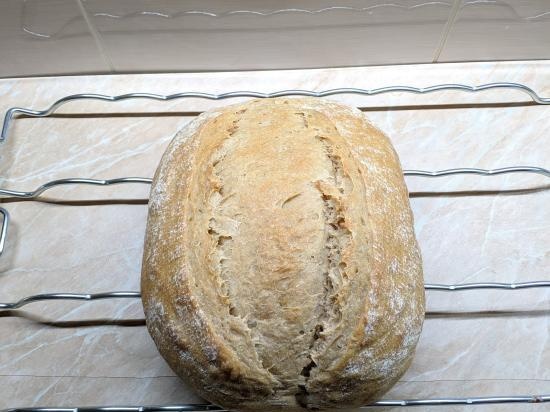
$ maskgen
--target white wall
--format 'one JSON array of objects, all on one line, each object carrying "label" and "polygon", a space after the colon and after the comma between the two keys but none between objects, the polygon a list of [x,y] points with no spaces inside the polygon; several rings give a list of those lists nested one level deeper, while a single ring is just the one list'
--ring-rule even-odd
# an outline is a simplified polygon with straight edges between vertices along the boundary
[{"label": "white wall", "polygon": [[546,0],[317,0],[4,0],[0,0],[0,77],[63,74],[131,72],[238,70],[249,69],[276,69],[460,61],[550,59],[550,1]]}]

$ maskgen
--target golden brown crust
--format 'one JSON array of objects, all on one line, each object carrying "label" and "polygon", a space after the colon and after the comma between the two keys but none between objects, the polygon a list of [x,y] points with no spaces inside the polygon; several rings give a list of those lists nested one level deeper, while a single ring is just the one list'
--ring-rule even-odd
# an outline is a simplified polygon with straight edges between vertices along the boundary
[{"label": "golden brown crust", "polygon": [[142,293],[148,328],[160,351],[178,375],[187,378],[202,397],[228,408],[245,410],[274,409],[330,408],[363,405],[381,396],[402,375],[410,363],[425,315],[420,253],[415,240],[407,192],[397,156],[387,138],[365,120],[359,111],[323,99],[259,99],[203,114],[175,137],[164,155],[153,181],[142,273]]}]

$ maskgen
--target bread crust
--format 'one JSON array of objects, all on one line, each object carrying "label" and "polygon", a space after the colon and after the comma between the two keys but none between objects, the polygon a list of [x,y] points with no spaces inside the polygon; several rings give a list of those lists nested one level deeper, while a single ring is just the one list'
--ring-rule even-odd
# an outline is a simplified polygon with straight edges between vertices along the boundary
[{"label": "bread crust", "polygon": [[424,295],[421,259],[413,228],[413,220],[399,160],[388,138],[366,120],[360,111],[331,101],[312,98],[288,99],[259,99],[204,113],[177,134],[166,151],[154,177],[150,199],[141,284],[147,327],[159,350],[177,374],[188,381],[201,396],[228,409],[248,410],[336,408],[360,406],[376,400],[400,378],[411,362],[424,317]]}]

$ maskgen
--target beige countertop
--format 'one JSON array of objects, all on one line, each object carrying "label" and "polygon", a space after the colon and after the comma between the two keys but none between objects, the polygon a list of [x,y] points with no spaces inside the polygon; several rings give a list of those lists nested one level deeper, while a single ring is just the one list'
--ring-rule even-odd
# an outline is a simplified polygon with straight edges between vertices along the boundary
[{"label": "beige countertop", "polygon": [[[143,313],[138,299],[91,302],[38,302],[17,311],[0,314],[0,407],[169,404],[200,401],[172,372],[158,353],[143,324]],[[125,185],[106,188],[66,186],[45,193],[43,202],[3,201],[12,218],[4,255],[0,256],[0,302],[13,301],[31,294],[51,292],[100,292],[116,290],[138,290],[148,191],[148,185]],[[550,289],[519,291],[427,292],[427,317],[412,367],[385,398],[399,398],[550,394]],[[456,283],[486,281],[513,282],[550,279],[550,187],[545,176],[519,174],[496,177],[459,176],[434,179],[407,177],[416,230],[423,256],[426,283]],[[49,118],[20,118],[14,121],[8,140],[0,146],[0,187],[28,191],[47,181],[67,177],[110,178],[128,176],[151,177],[165,147],[176,132],[202,110],[235,101],[210,101],[194,99],[165,102],[127,101],[114,104],[94,101],[70,103]],[[522,105],[529,97],[517,91],[492,91],[478,94],[445,92],[420,96],[400,93],[371,97],[343,95],[332,98],[361,107],[367,116],[391,137],[405,169],[433,170],[456,167],[496,168],[515,165],[550,166],[550,106]],[[525,83],[544,96],[550,96],[550,61],[531,62],[423,65],[299,71],[61,77],[0,80],[0,110],[16,106],[44,109],[61,96],[84,92],[118,94],[137,91],[167,94],[184,91],[222,92],[245,89],[265,92],[293,88],[321,90],[342,87],[374,88],[391,85],[427,86],[440,83],[476,84],[509,81]],[[476,411],[545,411],[546,405],[477,406]],[[473,407],[426,408],[426,410],[465,411]]]}]

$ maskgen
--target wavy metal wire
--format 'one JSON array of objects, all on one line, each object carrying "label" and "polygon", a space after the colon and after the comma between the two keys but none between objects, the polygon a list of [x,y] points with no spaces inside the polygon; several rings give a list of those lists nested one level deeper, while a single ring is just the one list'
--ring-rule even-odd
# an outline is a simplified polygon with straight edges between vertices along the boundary
[{"label": "wavy metal wire", "polygon": [[[89,294],[69,293],[51,293],[31,295],[14,302],[5,303],[0,303],[0,311],[18,309],[29,304],[42,301],[61,300],[92,301],[96,300],[126,298],[141,298],[141,293],[137,291],[115,291],[111,292],[105,292]],[[511,283],[491,282],[470,283],[458,284],[436,284],[428,283],[424,284],[424,289],[436,291],[454,292],[484,289],[489,289],[508,290],[508,291],[525,289],[550,287],[550,280],[546,281],[535,281]]]},{"label": "wavy metal wire", "polygon": [[[550,402],[550,394],[545,394],[541,395],[505,396],[454,398],[411,399],[405,400],[381,400],[362,407],[359,409],[369,409],[375,407],[408,406],[430,406],[463,405],[500,404],[523,403],[543,403]],[[93,407],[48,408],[35,407],[15,408],[0,410],[0,412],[192,412],[215,411],[225,411],[227,410],[211,404],[183,404],[181,405],[136,406],[115,406]]]},{"label": "wavy metal wire", "polygon": [[106,179],[74,178],[61,179],[50,181],[36,188],[35,190],[26,192],[0,188],[0,197],[13,197],[25,199],[34,199],[38,197],[46,191],[55,187],[67,185],[74,185],[79,184],[83,185],[104,186],[108,186],[131,183],[152,184],[152,178],[132,177],[124,177],[122,178]]},{"label": "wavy metal wire", "polygon": [[529,173],[542,175],[546,177],[550,177],[550,170],[542,167],[526,166],[511,166],[513,167],[508,167],[492,169],[468,168],[457,168],[434,171],[414,170],[404,170],[403,173],[405,176],[428,177],[444,177],[454,175],[470,175],[491,176],[495,176],[504,174],[521,173]]},{"label": "wavy metal wire", "polygon": [[110,102],[114,102],[131,99],[147,99],[161,101],[167,101],[185,98],[195,98],[211,100],[218,100],[241,97],[260,98],[286,97],[291,96],[322,97],[345,94],[353,94],[365,96],[372,96],[380,94],[399,92],[419,94],[425,94],[442,91],[460,91],[473,93],[497,89],[518,90],[529,96],[535,104],[546,105],[550,104],[550,98],[542,97],[527,85],[511,82],[502,82],[485,84],[477,86],[470,86],[462,84],[443,84],[420,88],[408,86],[392,86],[372,89],[350,88],[338,88],[322,91],[314,91],[294,89],[267,93],[248,91],[237,91],[218,94],[198,92],[185,92],[167,95],[148,93],[131,93],[119,95],[108,95],[89,93],[77,94],[63,97],[44,110],[35,110],[27,108],[15,107],[8,109],[5,115],[0,136],[0,143],[6,140],[12,119],[17,114],[22,114],[33,117],[46,117],[52,114],[61,106],[75,100],[98,100]]},{"label": "wavy metal wire", "polygon": [[169,405],[147,406],[112,406],[90,407],[71,407],[65,408],[33,407],[13,408],[0,410],[0,412],[192,412],[215,411],[225,411],[225,410],[217,406],[210,404],[182,404],[180,405]]},{"label": "wavy metal wire", "polygon": [[[0,197],[13,197],[25,199],[35,199],[46,191],[58,186],[81,184],[85,185],[104,186],[108,186],[129,183],[152,184],[152,178],[136,177],[124,177],[122,178],[106,179],[72,178],[60,179],[51,181],[39,186],[35,189],[31,191],[20,191],[0,188]],[[418,170],[403,170],[404,176],[419,177],[443,177],[455,175],[468,175],[495,176],[504,174],[521,173],[525,173],[538,174],[546,177],[550,177],[550,170],[542,167],[526,166],[514,166],[494,169],[466,168],[457,168],[434,171]]]},{"label": "wavy metal wire", "polygon": [[[550,402],[550,394],[542,394],[541,395],[501,396],[456,398],[441,398],[386,400],[381,400],[360,408],[367,409],[374,407],[403,406],[434,406],[457,405],[501,404],[520,403],[541,403]],[[222,408],[209,404],[185,404],[181,405],[141,406],[78,407],[66,408],[49,408],[31,407],[6,409],[0,412],[156,412],[226,411]],[[33,302],[49,300],[78,300],[87,301],[116,298],[141,298],[140,292],[108,292],[92,294],[56,293],[30,296],[13,303],[0,303],[0,311],[17,309]],[[448,291],[459,291],[477,289],[496,289],[515,290],[538,287],[550,287],[550,281],[539,281],[537,282],[509,283],[473,283],[449,285],[435,284],[425,284],[425,290]]]},{"label": "wavy metal wire", "polygon": [[[123,178],[105,179],[75,178],[60,179],[51,181],[39,186],[35,189],[31,191],[19,191],[0,188],[0,198],[5,197],[12,197],[29,200],[35,199],[48,190],[60,186],[81,184],[81,185],[104,186],[110,186],[124,184],[152,184],[152,178],[136,177],[121,177]],[[494,169],[466,168],[457,168],[434,171],[418,170],[403,170],[404,176],[432,178],[443,177],[457,175],[476,175],[490,177],[504,174],[523,173],[538,174],[546,177],[550,177],[550,170],[542,167],[526,166],[514,166]],[[5,209],[0,208],[0,212],[3,216],[3,221],[2,230],[0,233],[0,257],[4,248],[9,220],[9,215]]]},{"label": "wavy metal wire", "polygon": [[131,298],[140,298],[142,293],[135,291],[115,291],[113,292],[106,292],[89,294],[69,293],[50,293],[33,295],[25,297],[15,302],[7,303],[0,303],[0,310],[11,310],[18,309],[24,306],[32,303],[41,301],[60,300],[90,301],[108,299]]}]

